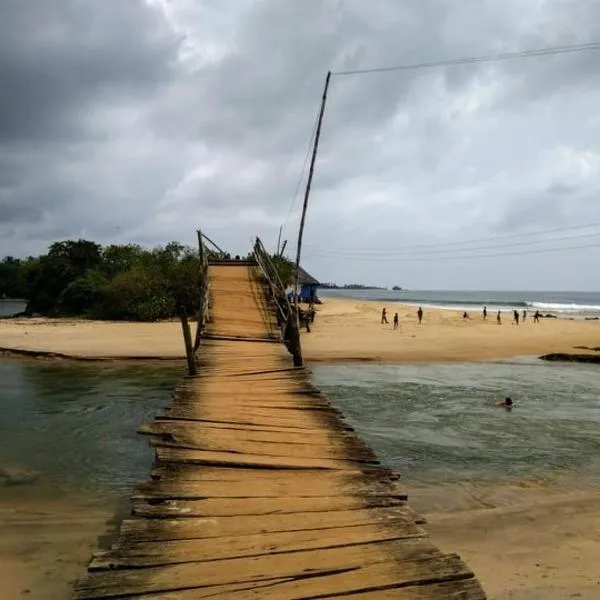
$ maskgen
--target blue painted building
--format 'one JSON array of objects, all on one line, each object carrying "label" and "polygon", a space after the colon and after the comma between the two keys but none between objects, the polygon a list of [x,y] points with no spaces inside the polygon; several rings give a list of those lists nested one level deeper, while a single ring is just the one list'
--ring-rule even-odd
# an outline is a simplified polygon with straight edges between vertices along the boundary
[{"label": "blue painted building", "polygon": [[[317,280],[300,267],[298,272],[299,280],[299,297],[300,301],[308,303],[312,302],[316,303],[320,303],[317,294],[317,290],[320,284],[318,280]],[[294,296],[293,288],[288,294],[288,297],[292,300]]]}]

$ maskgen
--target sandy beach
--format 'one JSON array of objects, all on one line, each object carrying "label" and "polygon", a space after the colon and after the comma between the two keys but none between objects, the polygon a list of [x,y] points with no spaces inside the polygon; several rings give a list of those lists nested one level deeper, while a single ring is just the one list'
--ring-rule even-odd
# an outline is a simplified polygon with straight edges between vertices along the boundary
[{"label": "sandy beach", "polygon": [[[411,506],[426,516],[432,540],[445,551],[460,553],[482,582],[491,600],[561,600],[569,598],[588,600],[600,598],[600,493],[595,489],[538,489],[511,496],[509,503],[492,494],[484,501],[463,498],[463,490],[431,487],[427,489],[407,489]],[[302,333],[306,361],[343,361],[354,360],[387,362],[470,361],[559,352],[584,352],[576,346],[599,346],[600,322],[562,319],[543,319],[535,325],[530,318],[518,327],[510,324],[510,315],[506,312],[502,326],[496,325],[494,313],[485,323],[479,313],[464,321],[461,313],[443,310],[425,309],[424,323],[418,326],[414,307],[387,304],[389,325],[380,325],[381,305],[351,300],[327,299],[320,307],[311,333]],[[69,597],[70,583],[82,573],[100,536],[108,531],[109,512],[83,505],[74,507],[65,502],[25,502],[4,498],[0,500],[0,578],[3,582],[2,599],[25,598],[57,600]],[[179,322],[148,324],[39,319],[9,319],[0,321],[0,349],[56,354],[68,357],[118,359],[183,359],[183,346]],[[391,323],[395,311],[400,315],[400,329],[394,332]],[[447,499],[455,500],[449,508]]]},{"label": "sandy beach", "polygon": [[[426,308],[423,323],[418,326],[415,307],[390,304],[386,306],[390,325],[380,325],[381,306],[377,303],[327,298],[319,308],[311,334],[303,333],[303,350],[306,361],[340,361],[359,360],[395,363],[402,362],[437,362],[482,360],[546,354],[553,352],[586,352],[576,346],[596,347],[600,342],[600,321],[571,320],[563,318],[542,318],[539,324],[533,323],[532,316],[518,326],[511,325],[511,314],[504,312],[502,326],[497,326],[494,313],[484,323],[479,312],[466,321],[460,312]],[[131,323],[40,318],[0,320],[0,350],[18,350],[86,358],[183,359],[184,351],[181,330],[179,322]],[[394,312],[399,313],[400,327],[394,332],[391,324]]]}]

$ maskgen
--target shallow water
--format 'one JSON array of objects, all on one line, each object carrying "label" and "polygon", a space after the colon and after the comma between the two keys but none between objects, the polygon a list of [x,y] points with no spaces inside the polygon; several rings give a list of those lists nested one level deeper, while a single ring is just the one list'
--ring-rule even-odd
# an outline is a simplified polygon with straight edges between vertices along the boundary
[{"label": "shallow water", "polygon": [[[381,460],[402,472],[404,480],[416,483],[469,483],[533,481],[550,483],[575,474],[581,482],[600,483],[600,371],[595,365],[551,364],[532,359],[522,361],[442,365],[380,365],[318,366],[313,369],[313,381],[345,414],[358,433],[374,448]],[[493,404],[508,394],[516,405],[510,412]]]},{"label": "shallow water", "polygon": [[0,469],[11,476],[0,477],[0,495],[36,493],[47,497],[74,493],[85,496],[128,496],[134,485],[147,477],[152,460],[152,454],[146,440],[135,432],[141,423],[151,420],[155,411],[169,404],[171,392],[181,372],[181,368],[171,366],[80,364],[9,359],[0,359]]},{"label": "shallow water", "polygon": [[[479,487],[538,482],[542,487],[570,476],[583,485],[600,484],[600,371],[595,365],[551,364],[535,360],[443,365],[317,365],[313,370],[314,383],[342,410],[361,436],[371,445],[383,462],[399,470],[410,486],[470,485]],[[116,365],[34,361],[0,358],[0,497],[61,497],[67,494],[101,502],[130,497],[133,486],[147,478],[153,457],[145,438],[135,433],[141,423],[151,421],[155,412],[169,403],[172,389],[182,373],[182,365]],[[510,412],[493,405],[507,394],[512,396],[517,406]]]}]

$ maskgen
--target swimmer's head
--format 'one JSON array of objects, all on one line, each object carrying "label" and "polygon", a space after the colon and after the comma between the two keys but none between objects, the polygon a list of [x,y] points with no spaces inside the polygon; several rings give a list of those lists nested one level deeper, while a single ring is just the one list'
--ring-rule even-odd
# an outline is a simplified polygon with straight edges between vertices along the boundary
[{"label": "swimmer's head", "polygon": [[512,406],[513,402],[511,398],[510,397],[506,397],[505,400],[505,404],[508,406]]}]

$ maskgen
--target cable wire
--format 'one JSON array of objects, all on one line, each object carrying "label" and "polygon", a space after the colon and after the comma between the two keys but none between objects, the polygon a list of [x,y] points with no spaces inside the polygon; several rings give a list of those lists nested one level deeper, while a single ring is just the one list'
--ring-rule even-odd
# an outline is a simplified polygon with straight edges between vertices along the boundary
[{"label": "cable wire", "polygon": [[502,61],[541,56],[546,56],[588,51],[600,50],[600,41],[594,41],[586,43],[571,45],[550,47],[528,50],[473,57],[465,57],[461,58],[384,67],[379,67],[332,72],[333,76],[343,76],[359,74],[365,74],[398,71],[420,70],[425,69],[439,67],[478,63]]},{"label": "cable wire", "polygon": [[354,256],[371,256],[374,258],[381,256],[415,254],[427,256],[443,254],[450,254],[454,255],[467,252],[474,252],[499,248],[526,246],[552,243],[600,236],[600,232],[582,234],[571,236],[565,236],[542,240],[530,240],[526,241],[487,245],[464,248],[433,250],[421,250],[405,249],[401,251],[392,249],[368,251],[350,250],[341,252],[327,248],[323,249],[317,248],[312,248],[315,250],[333,257],[338,256],[346,258],[351,258]]},{"label": "cable wire", "polygon": [[[381,252],[394,252],[424,248],[432,248],[456,246],[508,239],[516,237],[525,237],[543,235],[560,232],[600,227],[600,222],[563,227],[533,232],[522,232],[497,236],[490,236],[483,238],[477,238],[469,240],[410,245],[401,246],[394,248],[382,249]],[[332,251],[352,251],[356,249],[356,245],[350,248],[334,247],[327,247]],[[314,244],[307,243],[305,246],[315,248]]]},{"label": "cable wire", "polygon": [[[470,260],[486,258],[492,258],[508,256],[525,256],[553,252],[559,252],[565,250],[573,250],[600,247],[600,242],[594,244],[590,244],[575,246],[568,246],[527,251],[484,254],[457,256],[425,257],[417,257],[407,258],[403,257],[397,258],[393,256],[383,257],[361,257],[351,258],[352,261],[365,262],[404,262],[451,261]],[[318,252],[307,251],[307,254],[322,258],[332,258],[327,256],[320,256]]]}]

